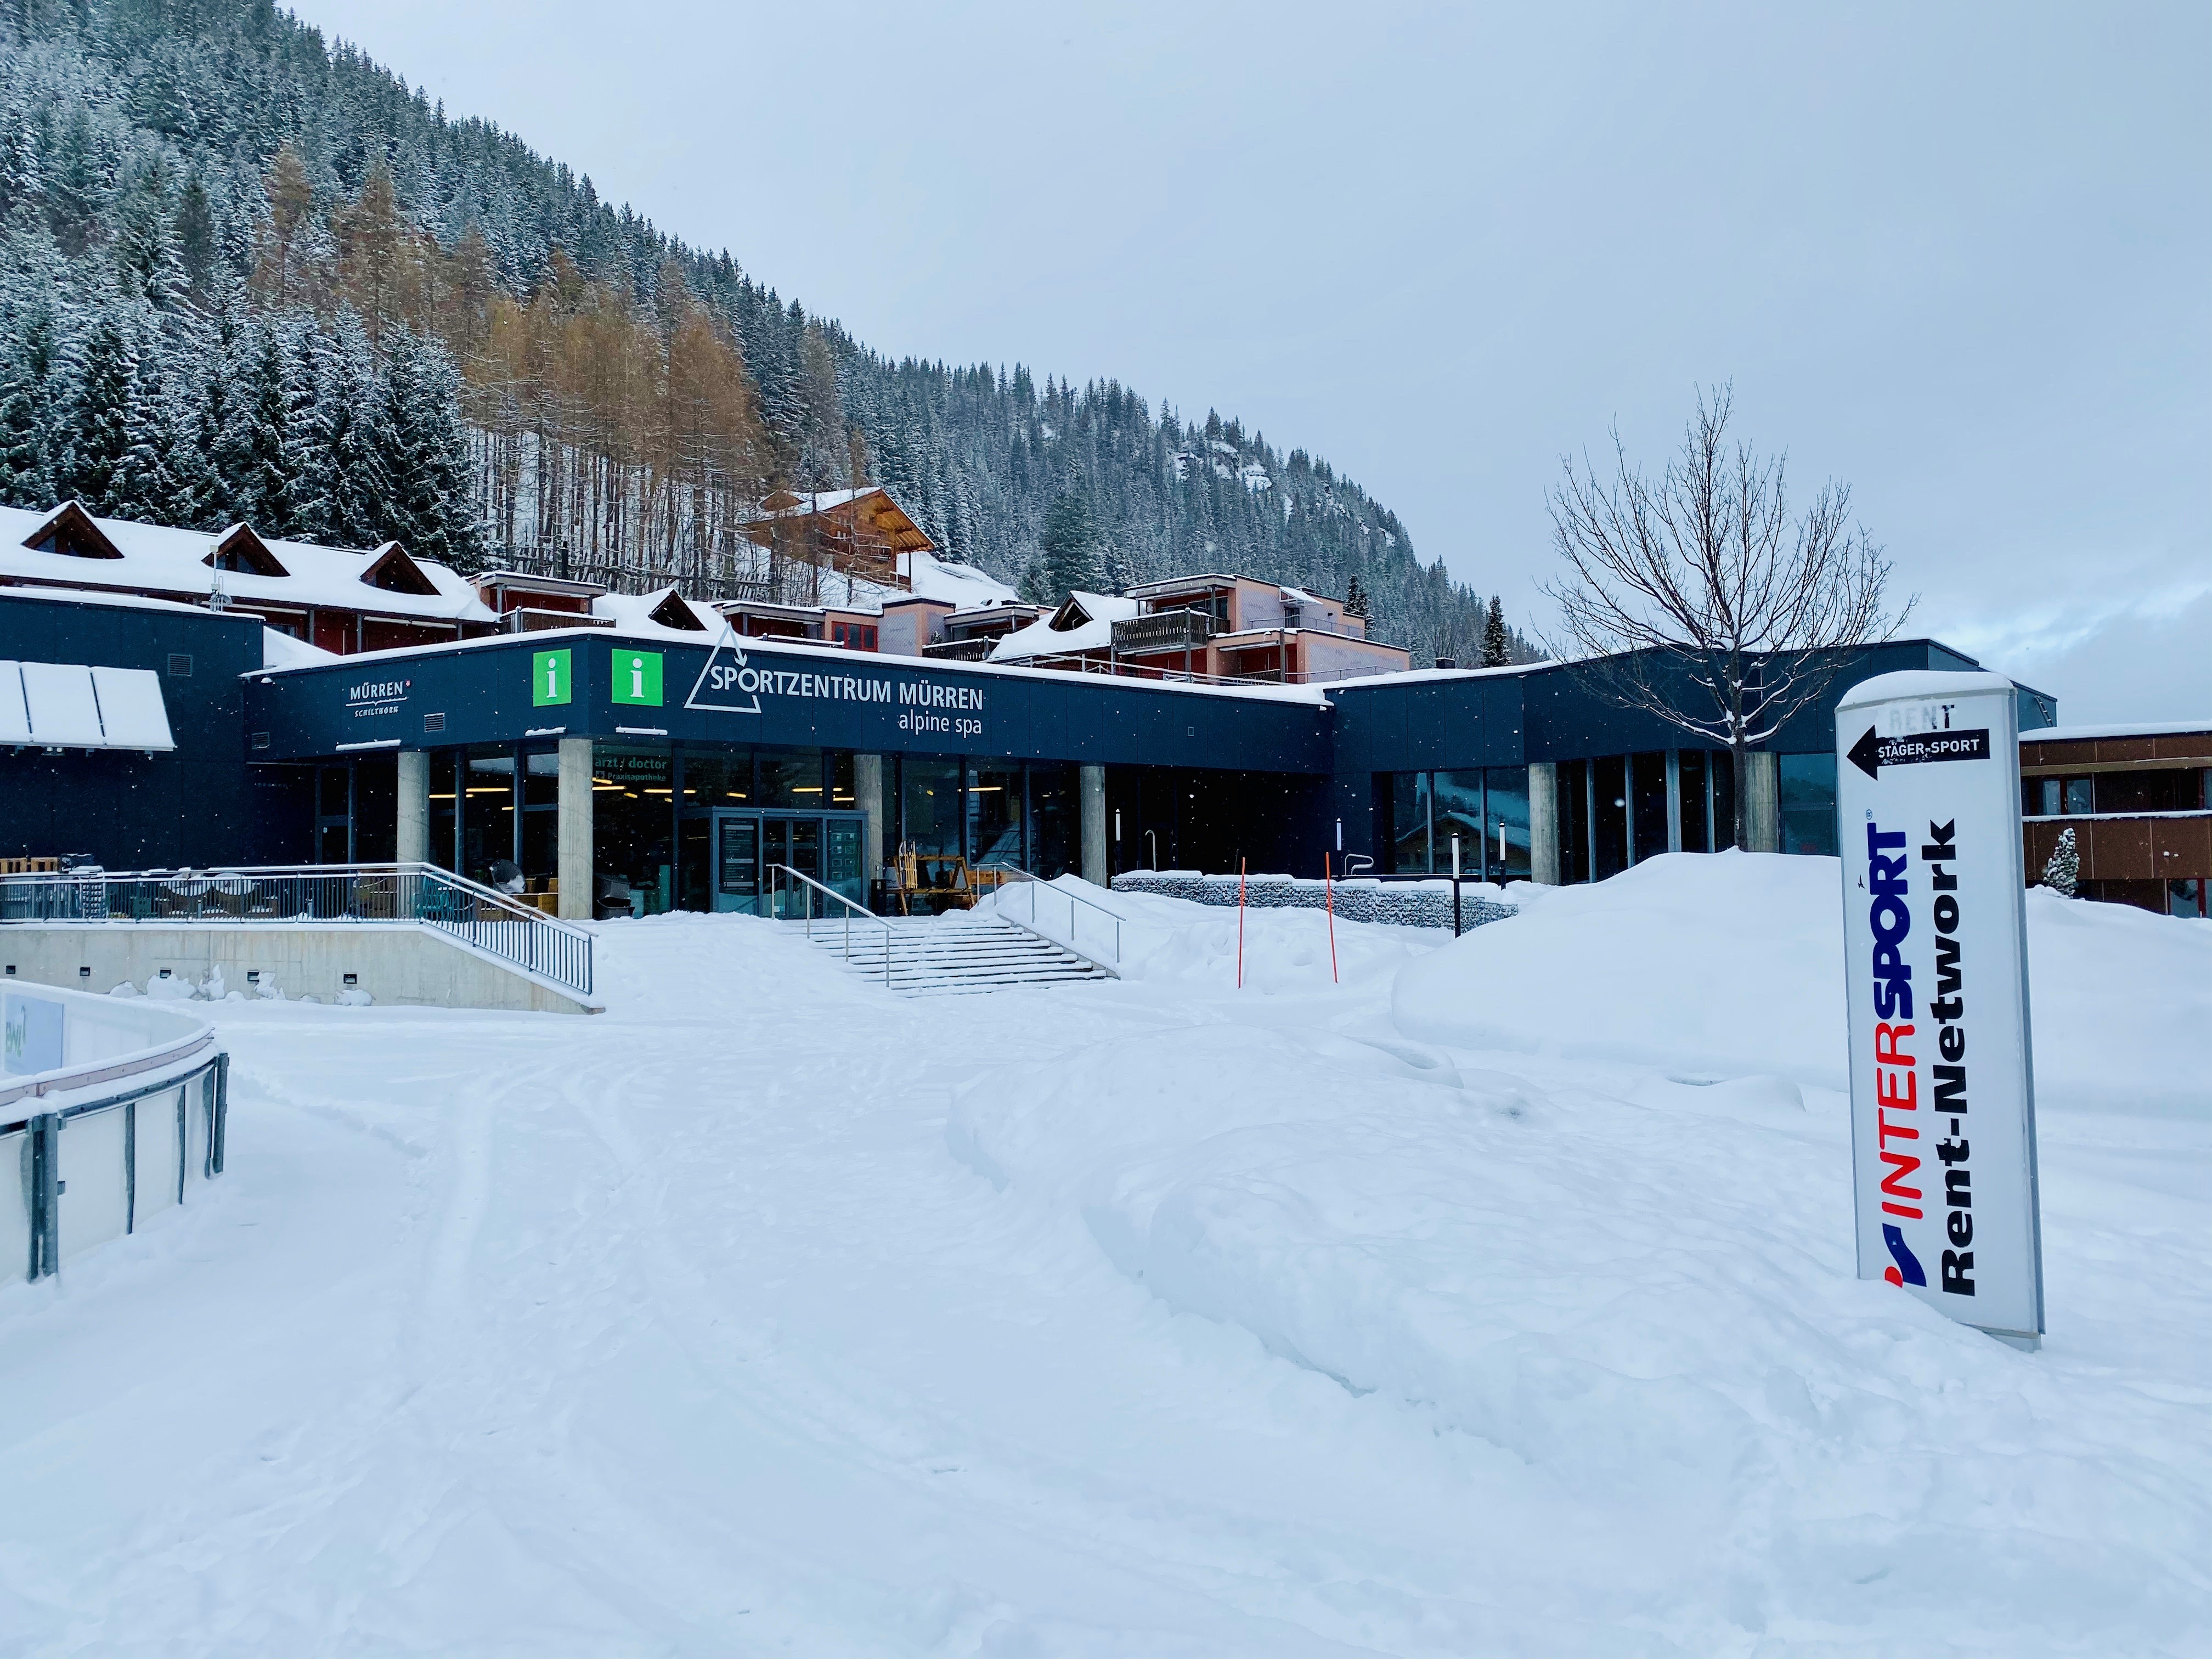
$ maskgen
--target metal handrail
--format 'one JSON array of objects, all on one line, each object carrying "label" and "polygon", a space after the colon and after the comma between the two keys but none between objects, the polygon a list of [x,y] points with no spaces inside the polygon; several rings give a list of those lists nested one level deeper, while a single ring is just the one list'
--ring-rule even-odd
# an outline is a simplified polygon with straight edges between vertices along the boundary
[{"label": "metal handrail", "polygon": [[852,919],[854,915],[884,929],[884,976],[887,988],[890,987],[896,933],[888,921],[878,916],[855,901],[787,864],[769,864],[767,869],[779,877],[770,893],[770,903],[781,915],[781,877],[788,876],[801,884],[808,895],[805,922],[806,935],[811,940],[814,917],[812,896],[817,891],[845,908],[842,957],[850,962]]},{"label": "metal handrail", "polygon": [[1122,919],[1116,913],[1048,882],[1026,869],[1004,859],[993,859],[979,864],[976,868],[995,868],[1012,874],[1030,886],[1030,920],[1032,931],[1036,931],[1036,891],[1040,887],[1069,902],[1072,909],[1067,945],[1083,955],[1079,946],[1076,906],[1079,904],[1110,920],[1114,924],[1112,966],[1118,969],[1121,961],[1121,926]]},{"label": "metal handrail", "polygon": [[588,999],[593,992],[593,936],[587,931],[430,863],[412,861],[374,864],[239,866],[116,872],[86,866],[68,872],[0,875],[0,924],[42,922],[263,923],[349,923],[423,926]]}]

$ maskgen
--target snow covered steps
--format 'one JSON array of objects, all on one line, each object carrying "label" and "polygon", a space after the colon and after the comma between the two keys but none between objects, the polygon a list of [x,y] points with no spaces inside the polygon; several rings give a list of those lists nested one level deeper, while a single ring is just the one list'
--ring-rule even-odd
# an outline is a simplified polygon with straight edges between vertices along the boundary
[{"label": "snow covered steps", "polygon": [[984,993],[1017,987],[1109,979],[1109,971],[1045,939],[1001,920],[955,915],[944,918],[891,918],[887,927],[853,923],[848,940],[842,923],[815,921],[810,942],[845,961],[852,972],[906,996],[922,996]]}]

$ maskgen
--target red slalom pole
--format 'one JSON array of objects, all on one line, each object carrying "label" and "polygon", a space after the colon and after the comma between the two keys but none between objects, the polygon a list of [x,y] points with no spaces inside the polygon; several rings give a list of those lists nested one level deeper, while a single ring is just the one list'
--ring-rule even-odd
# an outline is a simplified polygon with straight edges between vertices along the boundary
[{"label": "red slalom pole", "polygon": [[1333,892],[1332,855],[1325,851],[1325,904],[1327,911],[1329,945],[1331,956],[1333,983],[1340,983],[1333,923]]},{"label": "red slalom pole", "polygon": [[1246,896],[1246,860],[1240,858],[1240,869],[1237,975],[1237,986],[1241,989],[1243,980],[1243,967],[1244,930],[1244,913]]}]

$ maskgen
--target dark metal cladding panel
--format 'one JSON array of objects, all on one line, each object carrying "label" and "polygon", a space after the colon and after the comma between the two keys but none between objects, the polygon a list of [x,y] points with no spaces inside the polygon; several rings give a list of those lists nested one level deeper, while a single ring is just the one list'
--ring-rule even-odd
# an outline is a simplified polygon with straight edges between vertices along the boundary
[{"label": "dark metal cladding panel", "polygon": [[[1316,772],[1328,769],[1326,714],[1309,702],[1202,696],[1101,677],[971,673],[861,653],[803,653],[745,641],[739,649],[661,640],[609,640],[605,635],[539,635],[492,645],[402,656],[348,659],[325,667],[257,678],[248,688],[255,728],[270,732],[269,760],[359,752],[362,746],[409,747],[507,742],[562,735],[665,734],[673,741],[825,746],[866,752],[975,754],[1117,764],[1263,765]],[[539,687],[547,655],[566,652],[568,673],[549,678],[566,696],[551,702]]]},{"label": "dark metal cladding panel", "polygon": [[170,867],[218,862],[282,862],[308,855],[301,831],[308,773],[250,765],[245,678],[263,662],[263,625],[259,617],[103,602],[97,599],[35,599],[0,593],[0,659],[152,670],[158,678],[175,748],[167,753],[101,750],[46,754],[35,747],[0,753],[0,857],[86,854],[112,868]]},{"label": "dark metal cladding panel", "polygon": [[1409,700],[1406,694],[1408,687],[1380,688],[1366,696],[1370,720],[1370,769],[1375,771],[1395,771],[1414,769],[1408,738]]}]

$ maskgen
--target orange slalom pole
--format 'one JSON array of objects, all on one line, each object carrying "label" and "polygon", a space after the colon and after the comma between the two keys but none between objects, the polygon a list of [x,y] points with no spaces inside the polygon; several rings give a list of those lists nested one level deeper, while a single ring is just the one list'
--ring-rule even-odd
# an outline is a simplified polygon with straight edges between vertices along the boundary
[{"label": "orange slalom pole", "polygon": [[1240,858],[1240,872],[1237,975],[1237,983],[1238,989],[1242,988],[1244,933],[1244,914],[1246,897],[1246,860]]},{"label": "orange slalom pole", "polygon": [[1325,851],[1325,904],[1327,912],[1333,983],[1340,983],[1333,923],[1333,893],[1332,854]]}]

